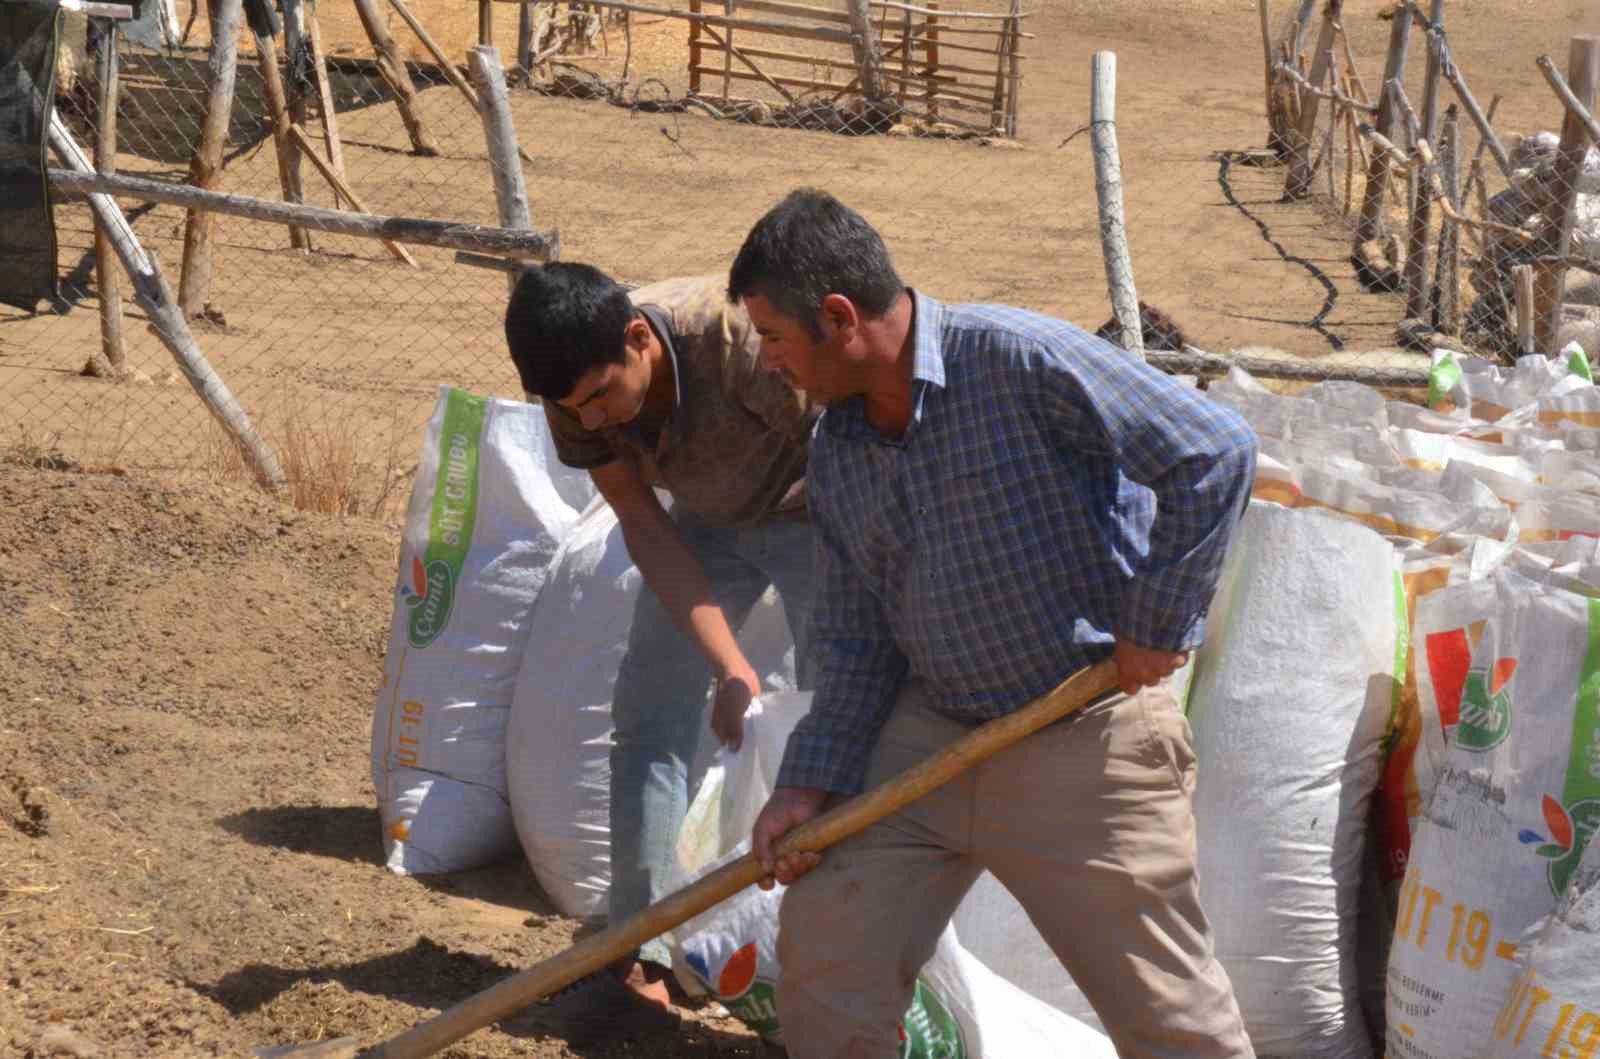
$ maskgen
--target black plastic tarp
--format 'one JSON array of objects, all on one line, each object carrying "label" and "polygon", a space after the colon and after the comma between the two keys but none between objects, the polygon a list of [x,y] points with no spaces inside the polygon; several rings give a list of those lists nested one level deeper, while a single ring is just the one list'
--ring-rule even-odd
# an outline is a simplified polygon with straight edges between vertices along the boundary
[{"label": "black plastic tarp", "polygon": [[53,105],[56,46],[59,22],[56,0],[37,3],[0,2],[0,302],[33,311],[41,300],[55,301],[58,296],[56,260],[57,248],[52,206],[44,170],[47,132]]}]

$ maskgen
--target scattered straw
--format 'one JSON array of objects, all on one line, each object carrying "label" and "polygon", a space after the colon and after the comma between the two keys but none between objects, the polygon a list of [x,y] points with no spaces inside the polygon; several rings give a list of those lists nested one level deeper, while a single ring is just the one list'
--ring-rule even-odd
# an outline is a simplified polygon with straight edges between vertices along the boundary
[{"label": "scattered straw", "polygon": [[60,885],[43,886],[39,885],[16,887],[0,887],[0,893],[10,893],[28,895],[39,895],[51,893],[61,889]]},{"label": "scattered straw", "polygon": [[96,926],[90,929],[126,936],[136,936],[145,934],[151,932],[156,928],[153,924],[145,927],[137,929],[132,929],[112,928]]}]

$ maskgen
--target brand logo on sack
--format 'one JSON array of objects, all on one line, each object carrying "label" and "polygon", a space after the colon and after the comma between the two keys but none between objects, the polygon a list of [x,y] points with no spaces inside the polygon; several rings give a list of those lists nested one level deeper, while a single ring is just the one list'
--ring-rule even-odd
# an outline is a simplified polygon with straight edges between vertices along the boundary
[{"label": "brand logo on sack", "polygon": [[959,1023],[933,990],[920,977],[916,984],[912,1001],[899,1028],[899,1059],[966,1059],[968,1054]]},{"label": "brand logo on sack", "polygon": [[447,389],[437,444],[437,469],[428,516],[428,538],[420,555],[414,554],[411,572],[413,592],[404,599],[411,610],[407,637],[412,648],[425,648],[445,630],[473,536],[479,492],[480,444],[487,408],[485,399],[454,389]]},{"label": "brand logo on sack", "polygon": [[425,647],[434,640],[446,625],[452,608],[454,593],[454,581],[452,568],[444,560],[434,560],[426,564],[418,557],[414,557],[412,567],[412,586],[405,596],[405,602],[411,612],[408,629],[410,643],[417,648]]},{"label": "brand logo on sack", "polygon": [[1549,835],[1530,829],[1520,830],[1518,838],[1524,845],[1536,845],[1535,853],[1549,861],[1547,872],[1552,893],[1558,898],[1563,894],[1588,842],[1600,828],[1600,799],[1589,799],[1565,807],[1553,796],[1546,794],[1542,800],[1541,809]]},{"label": "brand logo on sack", "polygon": [[706,955],[698,951],[685,952],[685,959],[691,969],[731,1012],[755,1033],[773,1040],[781,1036],[773,982],[757,977],[759,958],[757,943],[751,942],[737,950],[727,961],[713,984]]},{"label": "brand logo on sack", "polygon": [[1488,667],[1475,667],[1468,671],[1461,693],[1459,722],[1456,733],[1456,744],[1466,750],[1485,751],[1496,747],[1506,739],[1511,730],[1512,714],[1511,698],[1506,688],[1518,665],[1516,658],[1500,658]]}]

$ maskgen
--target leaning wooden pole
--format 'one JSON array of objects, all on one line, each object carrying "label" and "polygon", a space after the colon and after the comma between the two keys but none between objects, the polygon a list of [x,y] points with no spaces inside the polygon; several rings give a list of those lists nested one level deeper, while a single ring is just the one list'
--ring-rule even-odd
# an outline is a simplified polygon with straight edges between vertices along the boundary
[{"label": "leaning wooden pole", "polygon": [[415,153],[420,156],[432,157],[439,155],[439,147],[427,130],[417,109],[417,93],[398,47],[389,32],[375,0],[353,0],[365,32],[372,45],[380,74],[395,96],[395,103]]},{"label": "leaning wooden pole", "polygon": [[1295,199],[1303,197],[1309,192],[1314,172],[1312,151],[1320,100],[1317,91],[1332,71],[1336,26],[1342,14],[1342,0],[1329,0],[1324,16],[1309,77],[1309,86],[1302,86],[1300,92],[1300,114],[1293,141],[1293,150],[1284,190],[1284,198]]},{"label": "leaning wooden pole", "polygon": [[416,16],[409,9],[402,0],[389,0],[392,7],[401,17],[438,64],[447,79],[458,90],[471,106],[474,111],[478,110],[480,105],[477,95]]},{"label": "leaning wooden pole", "polygon": [[[1576,210],[1578,187],[1590,136],[1583,120],[1569,107],[1564,107],[1562,129],[1550,193],[1546,227],[1535,244],[1534,285],[1536,351],[1555,356],[1556,337],[1561,321],[1564,284]],[[1579,35],[1571,39],[1567,80],[1572,95],[1583,110],[1593,114],[1600,81],[1600,35]]]},{"label": "leaning wooden pole", "polygon": [[[496,200],[498,220],[502,228],[531,231],[532,226],[525,181],[518,149],[517,137],[503,70],[496,47],[479,45],[469,51],[469,65],[475,88],[483,104],[480,109]],[[518,276],[508,275],[508,284],[514,288]]]},{"label": "leaning wooden pole", "polygon": [[[219,180],[235,91],[239,29],[242,7],[241,0],[215,0],[212,7],[208,94],[205,117],[200,139],[190,164],[188,183],[197,188],[212,190]],[[212,218],[204,210],[190,210],[186,218],[179,288],[179,306],[189,317],[197,316],[208,308],[212,266]]]},{"label": "leaning wooden pole", "polygon": [[[97,219],[95,225],[96,280],[101,324],[101,349],[99,358],[91,358],[83,372],[88,375],[117,377],[126,370],[121,293],[115,251],[103,225]],[[118,137],[117,118],[119,99],[118,27],[116,21],[106,20],[101,39],[99,105],[94,156],[94,164],[99,173],[115,172]]]},{"label": "leaning wooden pole", "polygon": [[[354,210],[363,213],[369,212],[367,207],[355,192],[338,173],[334,171],[330,163],[321,158],[312,142],[299,126],[289,126],[289,136],[297,147],[304,151],[306,156],[328,182],[338,196],[350,203]],[[420,267],[412,255],[402,246],[391,240],[383,240],[384,246],[394,258],[413,268]]]},{"label": "leaning wooden pole", "polygon": [[[268,489],[280,489],[287,481],[275,455],[252,424],[246,412],[200,351],[181,309],[174,302],[171,291],[158,265],[143,249],[118,205],[106,194],[90,194],[89,201],[130,278],[135,302],[144,310],[159,337],[170,350],[184,376],[240,450],[259,482]],[[52,116],[48,139],[68,170],[84,177],[97,178],[89,161],[58,115]],[[57,170],[51,169],[51,183],[56,183]]]},{"label": "leaning wooden pole", "polygon": [[[1376,242],[1384,233],[1385,200],[1391,177],[1390,159],[1384,151],[1373,151],[1370,157],[1362,204],[1353,235],[1352,256],[1361,265],[1376,272],[1385,256]],[[1392,141],[1398,114],[1397,101],[1388,86],[1403,77],[1408,48],[1411,20],[1401,15],[1393,16],[1375,125],[1377,133]]]},{"label": "leaning wooden pole", "polygon": [[1094,54],[1092,61],[1091,136],[1095,170],[1101,243],[1111,303],[1122,332],[1122,346],[1136,357],[1144,358],[1139,308],[1127,238],[1120,161],[1115,125],[1116,58],[1112,51],[1101,51]]}]

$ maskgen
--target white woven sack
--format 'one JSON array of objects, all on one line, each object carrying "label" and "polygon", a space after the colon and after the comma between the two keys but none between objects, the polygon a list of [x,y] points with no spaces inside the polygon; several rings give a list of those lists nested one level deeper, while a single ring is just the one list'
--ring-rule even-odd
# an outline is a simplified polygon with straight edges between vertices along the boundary
[{"label": "white woven sack", "polygon": [[1502,568],[1492,578],[1495,600],[1460,683],[1456,716],[1424,723],[1423,742],[1444,745],[1430,796],[1413,838],[1388,967],[1388,1049],[1395,1056],[1477,1057],[1487,1048],[1496,1016],[1517,972],[1519,954],[1556,906],[1600,817],[1600,653],[1596,648],[1598,601],[1532,582]]},{"label": "white woven sack", "polygon": [[1199,764],[1195,806],[1202,900],[1254,1046],[1259,1055],[1367,1059],[1372,1051],[1360,1003],[1355,948],[1365,834],[1382,758],[1382,744],[1403,674],[1405,617],[1398,558],[1390,542],[1348,518],[1257,502],[1250,504],[1234,537],[1208,624],[1208,639],[1197,653],[1189,714]]},{"label": "white woven sack", "polygon": [[506,795],[505,732],[531,611],[558,543],[577,515],[554,491],[545,461],[548,428],[541,409],[524,403],[480,397],[443,386],[426,430],[401,542],[399,573],[382,685],[376,697],[370,759],[388,867],[399,873],[429,873],[468,869],[498,860],[515,850],[516,839]]},{"label": "white woven sack", "polygon": [[[508,789],[517,836],[537,878],[558,909],[571,917],[603,915],[609,890],[609,802],[612,693],[619,665],[625,652],[635,602],[644,582],[628,554],[615,513],[598,498],[576,523],[550,566],[549,578],[531,618],[527,649],[517,683],[507,742]],[[793,688],[793,644],[777,595],[770,590],[754,607],[738,637],[741,646],[768,691]],[[691,771],[691,792],[716,746],[707,725],[702,728],[701,753]]]}]

